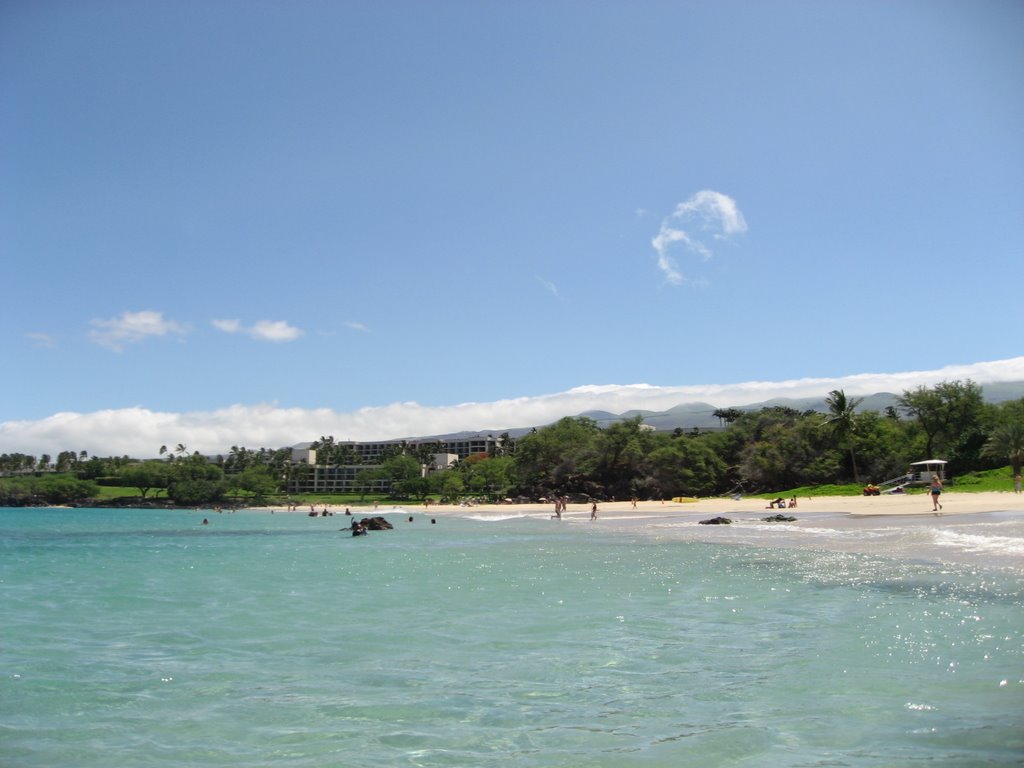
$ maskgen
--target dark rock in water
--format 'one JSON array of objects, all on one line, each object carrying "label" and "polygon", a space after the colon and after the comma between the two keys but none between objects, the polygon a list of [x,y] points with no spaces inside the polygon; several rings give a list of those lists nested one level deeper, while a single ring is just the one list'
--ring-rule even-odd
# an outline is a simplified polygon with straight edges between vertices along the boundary
[{"label": "dark rock in water", "polygon": [[789,522],[796,521],[797,518],[791,516],[783,515],[782,513],[762,518],[763,521],[770,522]]},{"label": "dark rock in water", "polygon": [[371,530],[377,531],[393,529],[393,525],[388,522],[385,518],[379,516],[370,518],[364,518],[358,521],[354,520],[349,528],[339,529],[351,531],[351,536],[362,536],[367,534]]},{"label": "dark rock in water", "polygon": [[705,520],[699,521],[699,524],[704,525],[716,525],[731,524],[732,520],[731,519],[719,516],[717,517]]}]

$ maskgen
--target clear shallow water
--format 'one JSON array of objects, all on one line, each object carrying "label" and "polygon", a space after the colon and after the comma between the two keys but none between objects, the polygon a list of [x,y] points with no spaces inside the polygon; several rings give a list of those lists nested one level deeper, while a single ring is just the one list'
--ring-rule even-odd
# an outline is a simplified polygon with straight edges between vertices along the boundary
[{"label": "clear shallow water", "polygon": [[354,539],[338,531],[347,519],[260,513],[223,514],[149,511],[0,509],[0,765],[25,766],[747,766],[1019,765],[1024,759],[1024,579],[1020,575],[835,551],[708,544],[588,525],[560,525],[538,519],[473,520],[387,514],[397,529]]}]

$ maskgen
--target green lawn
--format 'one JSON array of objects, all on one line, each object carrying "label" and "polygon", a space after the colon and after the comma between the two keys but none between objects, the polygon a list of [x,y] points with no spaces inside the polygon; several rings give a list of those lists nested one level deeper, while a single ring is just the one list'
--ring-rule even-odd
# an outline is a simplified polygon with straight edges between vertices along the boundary
[{"label": "green lawn", "polygon": [[[113,499],[127,497],[134,497],[139,495],[138,489],[118,486],[100,486],[100,492],[97,496],[98,500],[109,499]],[[147,495],[147,499],[161,498],[167,496],[162,489],[153,489]]]},{"label": "green lawn", "polygon": [[[945,484],[948,491],[967,492],[1013,491],[1013,478],[1011,466],[1007,465],[1001,468],[966,474],[955,477]],[[793,497],[848,496],[862,495],[864,484],[829,485],[807,486],[769,493],[753,494],[754,498],[774,499],[781,496],[787,498]],[[928,489],[924,486],[907,488],[908,493],[925,493]]]},{"label": "green lawn", "polygon": [[973,473],[968,473],[954,478],[953,482],[948,489],[962,492],[1013,491],[1013,475],[1011,467],[1007,465],[1005,467]]}]

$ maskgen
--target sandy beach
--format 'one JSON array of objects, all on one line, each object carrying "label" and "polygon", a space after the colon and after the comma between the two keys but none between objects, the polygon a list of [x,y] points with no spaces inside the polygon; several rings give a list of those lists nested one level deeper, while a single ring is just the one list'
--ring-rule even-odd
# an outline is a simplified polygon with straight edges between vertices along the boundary
[{"label": "sandy beach", "polygon": [[[827,496],[797,499],[797,507],[793,509],[769,509],[765,499],[700,499],[684,503],[668,501],[610,502],[598,503],[598,520],[634,520],[683,519],[695,522],[710,517],[722,516],[734,519],[760,519],[779,512],[805,520],[832,521],[848,518],[892,517],[895,521],[919,517],[949,519],[984,513],[1024,513],[1024,494],[1002,493],[960,494],[951,489],[942,495],[942,512],[938,515],[932,512],[932,500],[927,494],[894,494],[883,496]],[[428,506],[380,504],[376,514],[388,514],[398,510],[435,515],[470,514],[501,517],[549,516],[554,514],[554,504],[432,504]],[[562,516],[565,520],[590,520],[591,508],[589,504],[570,504]],[[365,516],[374,511],[372,507],[351,507],[352,514]],[[344,514],[345,507],[328,505],[328,510]]]},{"label": "sandy beach", "polygon": [[[632,502],[606,502],[598,504],[598,520],[654,518],[737,516],[760,518],[780,512],[800,518],[825,514],[831,519],[838,514],[851,517],[909,517],[923,515],[934,518],[931,500],[927,494],[890,494],[881,496],[845,496],[799,497],[795,509],[769,509],[767,500],[755,498],[731,499],[711,498],[679,503],[668,500],[637,501],[635,507]],[[941,518],[988,512],[1024,512],[1024,495],[1009,492],[961,493],[947,491],[941,496],[943,507]],[[429,505],[430,514],[466,513],[469,509],[479,513],[505,516],[509,514],[553,514],[553,504]],[[590,519],[591,508],[589,504],[570,504],[563,517],[569,519]]]}]

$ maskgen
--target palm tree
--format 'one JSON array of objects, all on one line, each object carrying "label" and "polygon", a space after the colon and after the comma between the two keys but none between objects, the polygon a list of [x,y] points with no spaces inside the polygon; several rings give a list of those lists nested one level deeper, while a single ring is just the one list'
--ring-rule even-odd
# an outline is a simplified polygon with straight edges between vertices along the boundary
[{"label": "palm tree", "polygon": [[1002,423],[995,428],[983,448],[984,454],[996,457],[1008,457],[1011,463],[1014,476],[1020,475],[1024,459],[1024,422],[1016,421]]},{"label": "palm tree", "polygon": [[720,420],[720,427],[724,426],[724,424],[731,424],[744,414],[740,409],[734,408],[719,408],[714,411],[712,415]]},{"label": "palm tree", "polygon": [[825,425],[830,426],[833,436],[838,444],[846,443],[849,449],[855,484],[860,484],[859,475],[855,457],[853,437],[857,430],[857,424],[855,411],[857,406],[862,402],[863,398],[848,398],[843,390],[832,390],[825,401],[831,417],[826,420]]}]

